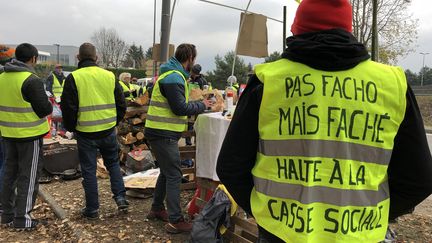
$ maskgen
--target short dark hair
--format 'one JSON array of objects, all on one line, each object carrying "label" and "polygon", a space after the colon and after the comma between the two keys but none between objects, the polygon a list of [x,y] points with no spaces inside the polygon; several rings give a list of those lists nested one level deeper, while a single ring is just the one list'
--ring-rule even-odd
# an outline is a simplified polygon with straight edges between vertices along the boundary
[{"label": "short dark hair", "polygon": [[34,57],[38,58],[38,51],[34,45],[27,43],[23,43],[19,45],[18,45],[15,51],[15,55],[16,59],[20,61],[25,63],[32,59]]},{"label": "short dark hair", "polygon": [[195,58],[197,55],[197,53],[195,45],[191,44],[183,43],[185,44],[180,44],[177,48],[175,52],[175,57],[180,63],[184,63],[185,62],[190,58],[195,59]]},{"label": "short dark hair", "polygon": [[94,45],[90,43],[83,43],[79,48],[79,56],[81,60],[87,59],[91,59],[95,61],[96,61],[96,49]]}]

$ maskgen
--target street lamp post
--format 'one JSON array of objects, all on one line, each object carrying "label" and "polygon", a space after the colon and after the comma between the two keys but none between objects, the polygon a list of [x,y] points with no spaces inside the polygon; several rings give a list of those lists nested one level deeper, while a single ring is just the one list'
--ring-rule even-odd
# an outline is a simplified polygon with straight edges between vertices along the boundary
[{"label": "street lamp post", "polygon": [[423,56],[423,64],[422,69],[421,82],[421,86],[423,86],[424,79],[425,63],[425,56],[429,54],[431,54],[426,52],[422,52],[418,54],[424,55]]},{"label": "street lamp post", "polygon": [[57,46],[57,64],[61,64],[59,62],[59,50],[60,44],[54,44],[52,45]]}]

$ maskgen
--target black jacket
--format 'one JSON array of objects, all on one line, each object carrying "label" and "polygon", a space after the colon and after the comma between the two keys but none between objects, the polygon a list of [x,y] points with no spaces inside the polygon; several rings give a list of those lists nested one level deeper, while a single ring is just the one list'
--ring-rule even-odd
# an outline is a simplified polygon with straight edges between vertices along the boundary
[{"label": "black jacket", "polygon": [[200,74],[196,76],[192,78],[192,76],[190,82],[192,84],[200,85],[199,86],[202,91],[204,87],[204,85],[208,85],[208,83],[202,74]]},{"label": "black jacket", "polygon": [[[406,96],[407,102],[407,107],[404,119],[395,138],[393,152],[388,169],[388,174],[390,190],[390,220],[407,213],[418,204],[432,193],[432,160],[425,134],[423,123],[415,97],[409,85]],[[254,184],[251,171],[255,164],[259,137],[258,128],[258,117],[263,91],[263,83],[253,74],[238,103],[219,155],[217,166],[217,173],[221,181],[229,191],[237,203],[247,212],[251,215],[250,196]],[[330,71],[344,70],[354,67],[359,63],[369,58],[365,47],[357,41],[350,33],[340,30],[331,30],[300,35],[287,38],[287,48],[281,57],[300,62],[316,69]],[[281,240],[260,229],[273,243]]]},{"label": "black jacket", "polygon": [[[86,138],[93,139],[103,138],[111,134],[114,129],[114,127],[106,130],[97,132],[89,133],[76,131],[76,128],[78,116],[79,103],[78,98],[78,93],[75,81],[73,75],[68,75],[65,82],[61,99],[62,100],[61,105],[63,120],[64,127],[71,132],[76,132]],[[114,93],[117,115],[117,123],[122,120],[125,114],[126,110],[126,105],[122,89],[119,83],[117,81],[115,85]],[[87,59],[78,62],[78,68],[81,68],[93,66],[98,66],[94,61]]]},{"label": "black jacket", "polygon": [[[24,71],[33,73],[24,81],[21,90],[24,100],[30,103],[33,110],[39,118],[47,117],[52,111],[52,105],[49,101],[45,91],[42,79],[35,75],[35,70],[30,66],[24,63],[17,60],[12,60],[12,62],[7,63],[4,67],[4,72],[22,72]],[[33,137],[25,138],[10,138],[4,137],[5,140],[15,141],[19,142],[30,141],[43,137],[45,134]]]}]

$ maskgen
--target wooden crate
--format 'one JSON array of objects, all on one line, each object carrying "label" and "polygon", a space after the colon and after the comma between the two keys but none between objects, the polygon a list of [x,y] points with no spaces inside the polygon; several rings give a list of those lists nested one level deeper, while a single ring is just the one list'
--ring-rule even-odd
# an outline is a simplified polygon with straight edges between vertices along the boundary
[{"label": "wooden crate", "polygon": [[241,243],[250,243],[257,242],[258,236],[258,228],[256,223],[254,219],[252,218],[245,219],[242,215],[238,213],[231,217],[231,227],[227,230],[223,236],[226,242]]},{"label": "wooden crate", "polygon": [[[244,219],[245,212],[239,207],[235,215],[231,217],[231,227],[227,230],[223,236],[226,242],[241,243],[252,243],[257,241],[258,235],[258,228],[253,218]],[[205,178],[198,178],[196,179],[198,187],[202,190],[201,191],[199,196],[196,200],[196,206],[201,209],[205,206],[207,202],[205,198],[209,190],[214,192],[220,182]]]},{"label": "wooden crate", "polygon": [[187,168],[182,168],[182,174],[186,174],[189,175],[189,182],[187,183],[183,183],[181,184],[181,188],[182,190],[195,189],[196,187],[196,171],[195,167],[196,155],[196,146],[181,146],[180,148],[179,146],[180,158],[181,160],[188,159],[193,159],[194,163],[195,164],[191,167]]}]

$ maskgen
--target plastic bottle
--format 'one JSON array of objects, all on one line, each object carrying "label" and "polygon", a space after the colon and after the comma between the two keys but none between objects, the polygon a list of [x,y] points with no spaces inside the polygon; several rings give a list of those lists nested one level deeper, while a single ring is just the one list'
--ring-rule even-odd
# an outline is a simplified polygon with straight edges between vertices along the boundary
[{"label": "plastic bottle", "polygon": [[234,95],[234,91],[230,89],[227,89],[226,92],[225,102],[225,106],[227,111],[232,112],[234,107],[233,102]]},{"label": "plastic bottle", "polygon": [[51,130],[51,135],[53,139],[57,134],[57,132],[55,126],[53,126]]}]

